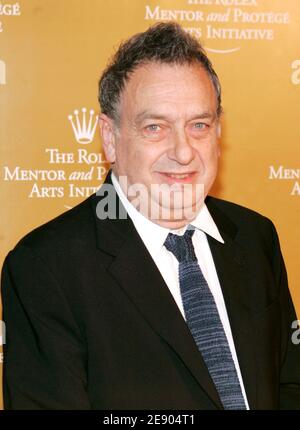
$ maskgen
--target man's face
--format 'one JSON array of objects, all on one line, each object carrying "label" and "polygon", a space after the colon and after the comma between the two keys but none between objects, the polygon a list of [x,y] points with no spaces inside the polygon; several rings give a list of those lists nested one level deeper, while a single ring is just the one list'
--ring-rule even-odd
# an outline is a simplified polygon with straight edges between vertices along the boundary
[{"label": "man's face", "polygon": [[[180,228],[191,220],[199,210],[216,177],[219,153],[218,139],[219,129],[216,94],[212,83],[206,71],[199,64],[185,65],[150,63],[139,67],[130,75],[121,96],[119,108],[120,117],[118,125],[114,127],[113,123],[109,118],[102,115],[106,124],[102,129],[105,152],[117,177],[126,176],[128,187],[135,184],[142,184],[147,189],[149,206],[161,209],[168,207],[170,211],[170,219],[152,219],[157,223],[170,228]],[[160,187],[163,183],[172,188],[174,192],[169,200],[153,189],[153,183]],[[178,212],[179,206],[194,210],[193,216],[180,215],[183,211]],[[103,129],[111,125],[110,142],[107,142],[107,134],[103,133]],[[146,213],[140,205],[140,210],[149,218],[153,218],[150,212]],[[197,192],[197,184],[204,189],[202,194]],[[127,194],[129,199],[133,201],[133,197]]]}]

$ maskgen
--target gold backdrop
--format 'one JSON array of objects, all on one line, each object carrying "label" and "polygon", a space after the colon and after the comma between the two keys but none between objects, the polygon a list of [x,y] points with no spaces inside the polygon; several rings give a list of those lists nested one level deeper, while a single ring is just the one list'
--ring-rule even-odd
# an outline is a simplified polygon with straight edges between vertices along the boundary
[{"label": "gold backdrop", "polygon": [[103,180],[108,167],[103,158],[99,133],[95,125],[98,109],[97,98],[97,80],[108,59],[121,40],[138,31],[142,31],[158,20],[176,20],[202,41],[218,73],[223,86],[223,98],[222,157],[219,176],[212,194],[252,208],[271,218],[277,227],[289,275],[290,286],[298,314],[300,313],[300,278],[297,258],[300,239],[299,226],[300,178],[299,147],[300,139],[300,2],[295,0],[151,0],[23,0],[18,2],[3,0],[0,4],[0,145],[1,203],[0,264],[8,252],[25,233],[77,204],[93,192]]}]

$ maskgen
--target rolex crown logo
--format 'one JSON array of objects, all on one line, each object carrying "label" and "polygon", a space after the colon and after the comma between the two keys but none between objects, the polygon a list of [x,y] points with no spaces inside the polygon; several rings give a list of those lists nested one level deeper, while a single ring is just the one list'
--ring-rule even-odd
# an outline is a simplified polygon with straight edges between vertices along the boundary
[{"label": "rolex crown logo", "polygon": [[87,108],[81,108],[82,115],[81,116],[78,110],[74,110],[74,116],[69,114],[68,119],[70,120],[74,133],[77,142],[81,144],[88,144],[92,142],[95,132],[97,124],[97,120],[98,120],[97,116],[98,115],[94,116],[94,110],[91,109],[89,112],[89,118],[87,118]]}]

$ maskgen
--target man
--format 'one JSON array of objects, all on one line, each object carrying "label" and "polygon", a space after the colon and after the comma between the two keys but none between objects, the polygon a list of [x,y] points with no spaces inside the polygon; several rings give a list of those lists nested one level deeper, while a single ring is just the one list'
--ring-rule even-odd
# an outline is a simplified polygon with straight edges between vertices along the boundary
[{"label": "man", "polygon": [[4,402],[7,409],[263,409],[300,409],[300,348],[292,342],[292,324],[296,317],[289,293],[284,265],[275,228],[268,219],[243,207],[207,196],[216,176],[219,156],[218,139],[220,135],[221,96],[218,78],[200,45],[175,23],[159,23],[142,33],[134,36],[121,46],[100,80],[99,97],[102,110],[100,121],[105,154],[112,167],[104,185],[97,193],[75,208],[27,235],[8,256],[4,265],[2,294],[7,334],[4,368]]}]

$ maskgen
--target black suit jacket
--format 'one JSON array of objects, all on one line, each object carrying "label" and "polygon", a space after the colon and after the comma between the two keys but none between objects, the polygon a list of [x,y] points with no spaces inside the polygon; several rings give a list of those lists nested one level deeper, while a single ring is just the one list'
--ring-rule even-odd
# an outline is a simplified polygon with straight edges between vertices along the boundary
[{"label": "black suit jacket", "polygon": [[[222,409],[218,395],[191,334],[170,292],[130,219],[99,220],[95,214],[99,196],[94,195],[75,208],[27,235],[7,257],[3,268],[2,285],[3,315],[6,326],[6,344],[4,348],[4,406],[8,409]],[[246,392],[251,409],[300,409],[300,345],[293,345],[291,324],[296,318],[287,285],[286,274],[275,229],[269,220],[254,212],[228,202],[208,197],[206,204],[224,239],[225,245],[208,236],[209,242],[224,296]]]}]

